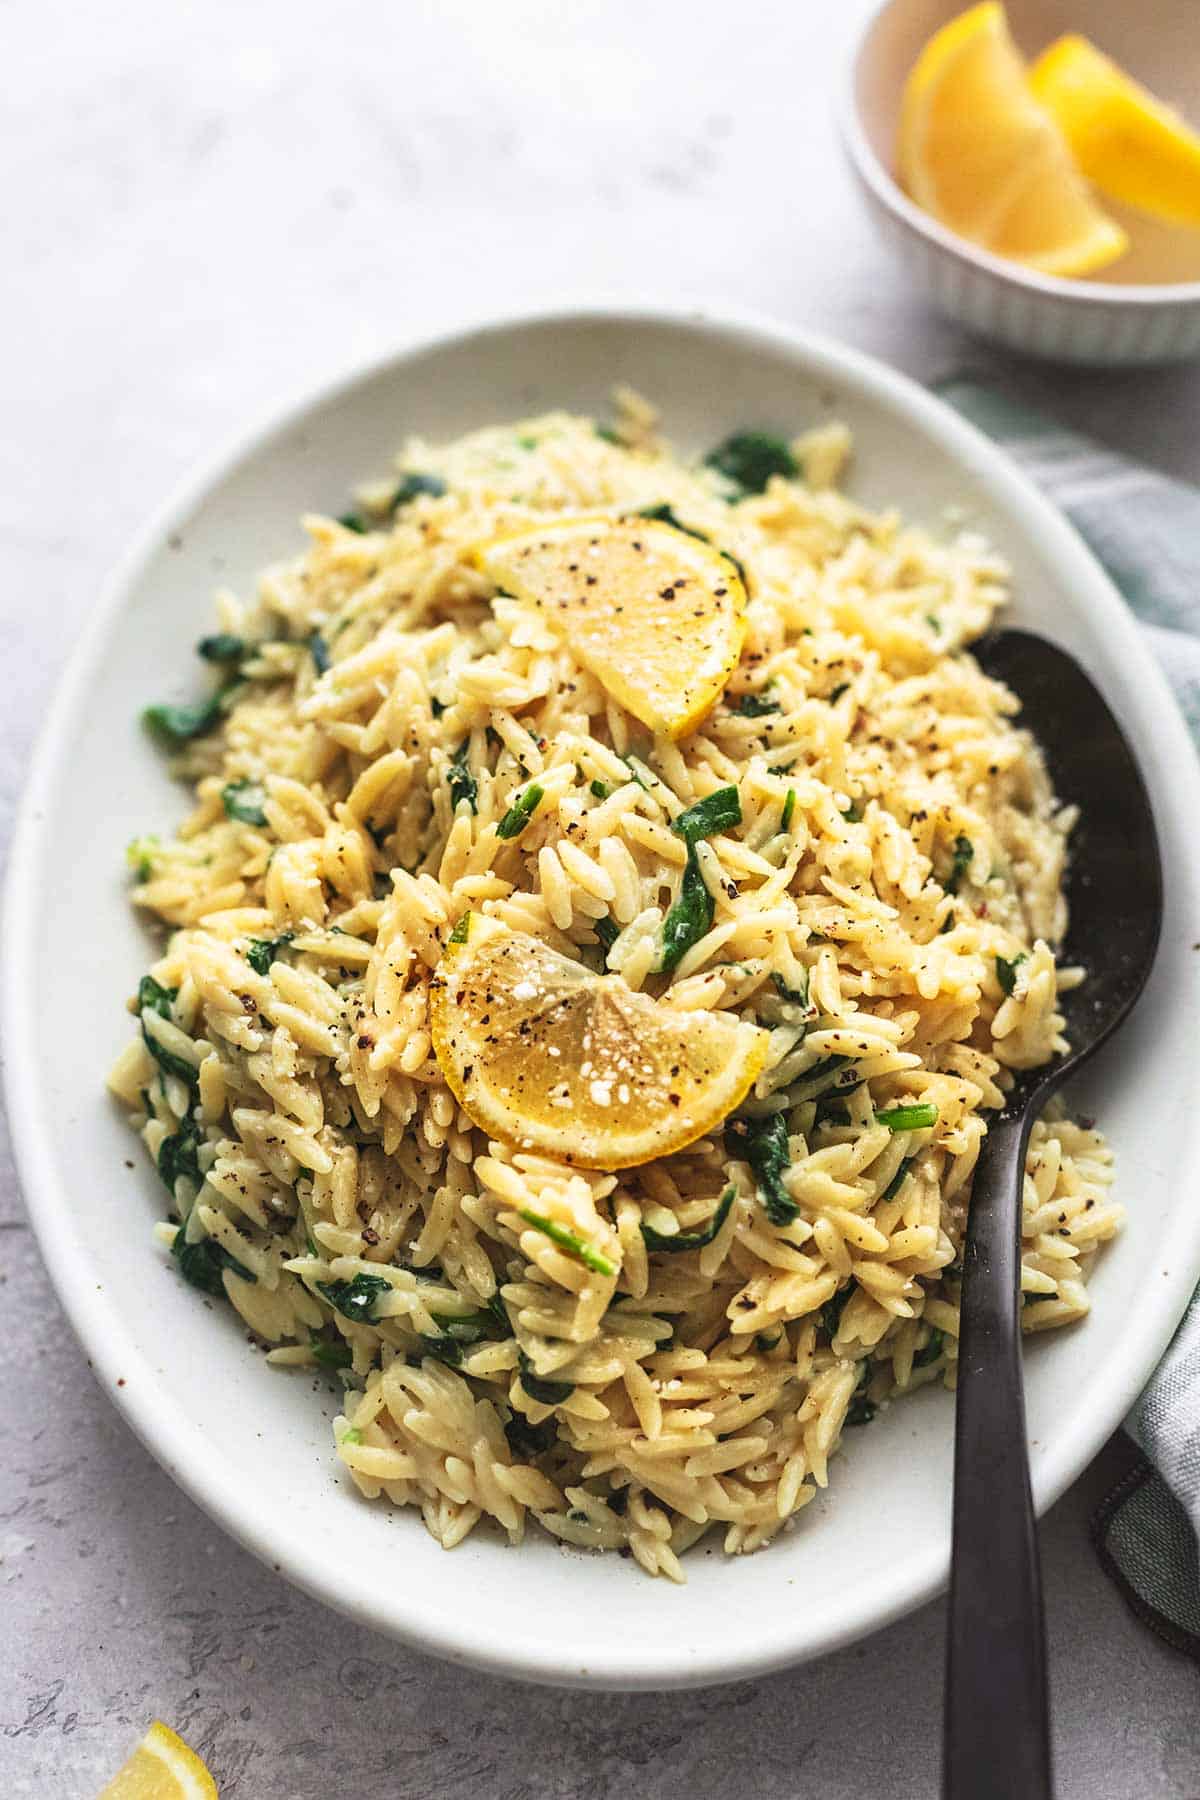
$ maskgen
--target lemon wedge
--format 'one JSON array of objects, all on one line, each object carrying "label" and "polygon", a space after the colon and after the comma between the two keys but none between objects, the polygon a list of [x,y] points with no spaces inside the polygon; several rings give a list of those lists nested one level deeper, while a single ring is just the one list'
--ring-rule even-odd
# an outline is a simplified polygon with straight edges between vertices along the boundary
[{"label": "lemon wedge", "polygon": [[678,740],[693,730],[715,704],[739,658],[745,632],[746,593],[733,562],[707,542],[663,522],[598,515],[574,515],[484,544],[474,554],[475,565],[505,591],[539,606],[557,622],[571,651],[621,705],[656,733]]},{"label": "lemon wedge", "polygon": [[1083,276],[1109,265],[1127,249],[1127,235],[1095,203],[1056,121],[1030,90],[1023,61],[1010,35],[1003,6],[996,0],[985,0],[949,22],[927,43],[908,79],[903,98],[898,153],[900,179],[912,198],[950,230],[998,255],[1057,276]]},{"label": "lemon wedge", "polygon": [[606,1170],[637,1166],[682,1149],[719,1125],[741,1102],[767,1059],[768,1033],[725,1014],[680,1010],[631,989],[616,975],[598,976],[533,937],[472,912],[458,926],[432,981],[431,1015],[434,1050],[443,1075],[463,1107],[480,1128],[509,1145],[550,1155],[582,1168]]},{"label": "lemon wedge", "polygon": [[160,1721],[155,1720],[129,1759],[102,1791],[97,1800],[219,1800],[217,1785],[202,1759],[173,1731]]},{"label": "lemon wedge", "polygon": [[1057,121],[1083,174],[1103,193],[1168,223],[1200,227],[1200,135],[1082,36],[1071,34],[1059,38],[1035,61],[1028,77],[1032,93]]}]

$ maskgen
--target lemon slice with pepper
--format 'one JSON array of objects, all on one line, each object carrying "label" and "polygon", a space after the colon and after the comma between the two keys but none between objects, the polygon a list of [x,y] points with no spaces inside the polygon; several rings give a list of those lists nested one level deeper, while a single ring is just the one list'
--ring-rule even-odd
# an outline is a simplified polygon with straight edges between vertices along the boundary
[{"label": "lemon slice with pepper", "polygon": [[485,543],[474,552],[473,562],[503,591],[538,605],[556,622],[573,654],[621,705],[653,731],[677,740],[695,729],[717,701],[739,658],[745,633],[746,593],[734,561],[706,541],[661,521],[600,515],[572,515]]},{"label": "lemon slice with pepper", "polygon": [[481,1129],[516,1148],[547,1154],[582,1168],[607,1170],[633,1167],[682,1149],[714,1128],[741,1103],[766,1060],[769,1034],[728,1014],[681,1010],[632,989],[617,975],[599,976],[535,938],[472,912],[457,927],[432,981],[431,1016],[434,1051],[444,1077],[466,1112]]}]

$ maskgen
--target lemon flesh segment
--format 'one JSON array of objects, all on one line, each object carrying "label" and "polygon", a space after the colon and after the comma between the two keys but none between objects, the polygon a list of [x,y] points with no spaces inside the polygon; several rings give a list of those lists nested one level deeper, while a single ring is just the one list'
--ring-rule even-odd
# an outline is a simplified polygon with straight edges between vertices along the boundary
[{"label": "lemon flesh segment", "polygon": [[160,1721],[155,1721],[123,1767],[103,1789],[97,1800],[219,1800],[217,1785],[202,1759],[173,1731]]},{"label": "lemon flesh segment", "polygon": [[1101,192],[1165,222],[1200,228],[1200,138],[1172,108],[1161,102],[1086,39],[1073,33],[1057,40],[1034,62],[1028,78],[1032,92],[1058,123],[1082,172]]},{"label": "lemon flesh segment", "polygon": [[548,1154],[581,1168],[607,1170],[633,1167],[680,1150],[715,1128],[741,1103],[766,1060],[769,1034],[728,1014],[686,1011],[632,990],[616,975],[597,976],[537,939],[472,913],[464,940],[449,943],[432,983],[431,1013],[434,1050],[445,1079],[472,1120],[488,1134],[522,1150]]},{"label": "lemon flesh segment", "polygon": [[732,561],[708,543],[656,520],[576,515],[486,543],[474,553],[475,565],[505,591],[537,605],[556,621],[570,650],[618,703],[656,733],[679,739],[695,728],[716,703],[738,661],[745,634],[746,593]]},{"label": "lemon flesh segment", "polygon": [[1024,62],[1009,32],[1003,6],[986,0],[943,27],[927,44],[908,79],[903,99],[898,148],[899,179],[912,198],[947,228],[995,254],[1064,278],[1089,274],[1115,261],[1129,247],[1125,232],[1099,208],[1074,163],[1066,137],[1029,88]]}]

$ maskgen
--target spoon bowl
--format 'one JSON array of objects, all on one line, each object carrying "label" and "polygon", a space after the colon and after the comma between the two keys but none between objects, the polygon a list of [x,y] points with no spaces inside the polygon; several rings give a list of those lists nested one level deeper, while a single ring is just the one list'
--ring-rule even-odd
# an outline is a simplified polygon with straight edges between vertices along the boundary
[{"label": "spoon bowl", "polygon": [[956,1418],[952,1559],[947,1654],[944,1765],[944,1800],[1052,1800],[1052,1784],[1044,1625],[1035,1523],[1030,1490],[1020,1355],[1020,1311],[1022,1192],[1030,1131],[1051,1093],[1124,1021],[1150,975],[1161,931],[1164,896],[1158,839],[1148,795],[1133,751],[1100,693],[1078,663],[1059,647],[1031,633],[1008,629],[981,641],[974,652],[982,668],[1020,695],[1023,717],[1042,746],[1059,802],[1080,808],[1067,877],[1069,924],[1062,960],[1082,963],[1086,981],[1061,997],[1070,1050],[1047,1066],[1017,1077],[1004,1110],[991,1121],[975,1171],[963,1262]]},{"label": "spoon bowl", "polygon": [[1071,1052],[1017,1084],[1044,1092],[1055,1088],[1118,1027],[1140,994],[1152,967],[1162,923],[1163,895],[1161,860],[1152,807],[1134,752],[1097,687],[1074,658],[1048,640],[1022,630],[1008,629],[991,634],[973,649],[984,672],[1011,687],[1022,702],[1022,720],[1028,722],[1043,750],[1059,802],[1080,809],[1072,835],[1067,880],[1068,930],[1058,961],[1085,968],[1086,982],[1059,997],[1066,1020]]}]

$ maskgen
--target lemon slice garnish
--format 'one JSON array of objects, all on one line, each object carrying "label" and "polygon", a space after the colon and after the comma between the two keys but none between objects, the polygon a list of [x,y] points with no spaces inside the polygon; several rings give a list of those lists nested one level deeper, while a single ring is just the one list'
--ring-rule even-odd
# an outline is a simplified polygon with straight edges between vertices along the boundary
[{"label": "lemon slice garnish", "polygon": [[1068,142],[1056,121],[1030,90],[1023,61],[1009,33],[1003,6],[996,0],[985,0],[945,25],[926,45],[908,79],[903,98],[898,154],[900,179],[912,198],[947,228],[993,252],[1049,274],[1080,277],[1112,263],[1129,245],[1124,231],[1097,206],[1074,163]]},{"label": "lemon slice garnish", "polygon": [[1072,34],[1058,39],[1035,62],[1028,77],[1033,94],[1057,121],[1082,172],[1105,194],[1169,223],[1200,227],[1200,137],[1176,114],[1083,37]]},{"label": "lemon slice garnish", "polygon": [[619,703],[652,730],[678,740],[696,727],[717,701],[740,655],[745,632],[746,593],[733,561],[707,542],[657,520],[576,515],[488,542],[475,552],[474,561],[502,590],[536,604],[557,622],[571,651]]},{"label": "lemon slice garnish", "polygon": [[472,912],[448,945],[432,983],[431,1012],[434,1049],[445,1079],[475,1124],[514,1147],[549,1154],[582,1168],[606,1170],[633,1167],[682,1149],[721,1123],[742,1101],[767,1058],[769,1034],[727,1014],[680,1010],[631,989],[616,975],[598,976],[532,937]]},{"label": "lemon slice garnish", "polygon": [[217,1785],[202,1759],[173,1731],[160,1721],[155,1720],[129,1759],[102,1791],[97,1800],[219,1800]]}]

